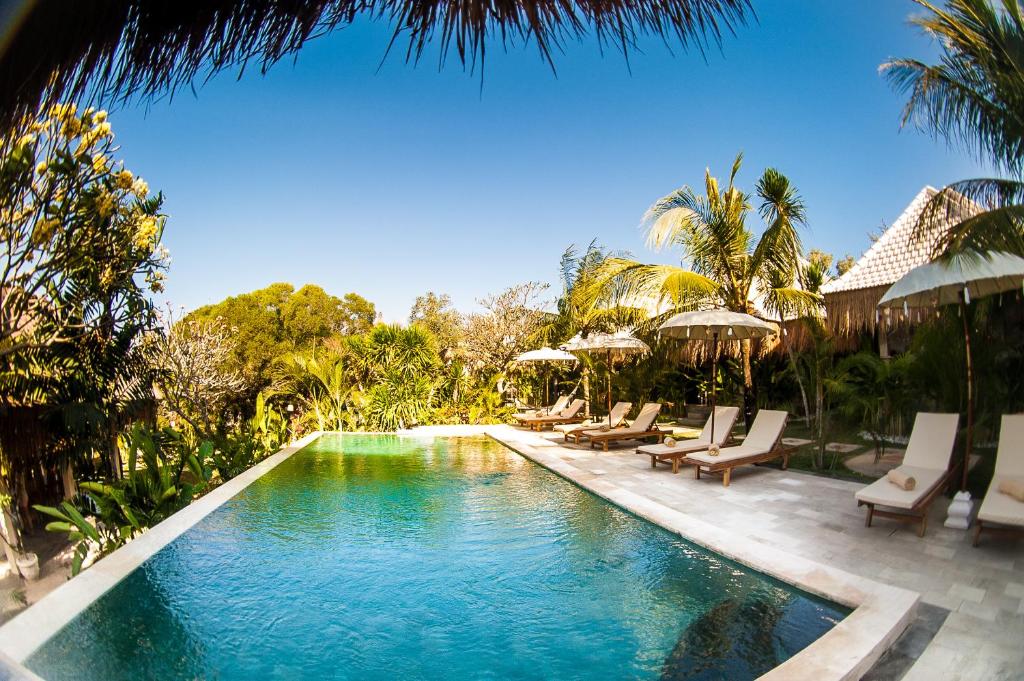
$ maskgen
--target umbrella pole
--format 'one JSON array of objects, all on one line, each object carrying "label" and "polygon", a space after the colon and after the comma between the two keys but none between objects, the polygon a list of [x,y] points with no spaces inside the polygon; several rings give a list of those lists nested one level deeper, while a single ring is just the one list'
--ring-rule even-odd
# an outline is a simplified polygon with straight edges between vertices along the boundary
[{"label": "umbrella pole", "polygon": [[545,406],[551,404],[549,398],[549,369],[545,366],[544,375],[544,402]]},{"label": "umbrella pole", "polygon": [[714,332],[712,344],[712,380],[711,403],[711,425],[710,442],[715,442],[715,422],[716,400],[717,356],[718,332]]},{"label": "umbrella pole", "polygon": [[962,291],[960,297],[960,309],[964,332],[967,386],[967,425],[965,449],[961,485],[961,491],[966,491],[967,487],[968,468],[973,445],[974,412],[972,363],[970,341],[970,331],[967,316],[968,309]]},{"label": "umbrella pole", "polygon": [[607,350],[607,367],[608,371],[606,405],[608,416],[608,421],[609,429],[611,426],[611,411],[612,403],[611,399],[612,379],[611,350]]}]

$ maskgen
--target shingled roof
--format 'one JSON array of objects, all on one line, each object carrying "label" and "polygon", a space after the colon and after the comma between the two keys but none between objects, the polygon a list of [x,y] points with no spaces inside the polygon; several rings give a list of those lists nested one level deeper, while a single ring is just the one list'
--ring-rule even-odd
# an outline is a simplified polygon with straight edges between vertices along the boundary
[{"label": "shingled roof", "polygon": [[929,262],[936,238],[945,225],[938,223],[932,236],[922,239],[915,238],[914,233],[922,212],[929,201],[939,192],[934,187],[924,186],[893,224],[882,234],[847,272],[822,287],[829,324],[835,332],[843,334],[855,333],[864,329],[873,331],[877,320],[877,303],[888,288],[913,268]]}]

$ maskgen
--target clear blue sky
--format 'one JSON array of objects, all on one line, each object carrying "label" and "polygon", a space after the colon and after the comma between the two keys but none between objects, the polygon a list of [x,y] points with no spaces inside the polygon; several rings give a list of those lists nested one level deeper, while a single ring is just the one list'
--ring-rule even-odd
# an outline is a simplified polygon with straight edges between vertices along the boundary
[{"label": "clear blue sky", "polygon": [[127,166],[165,193],[169,218],[165,239],[173,257],[166,298],[189,309],[278,281],[319,284],[337,296],[353,290],[375,302],[387,321],[404,320],[415,297],[428,290],[447,293],[466,312],[484,295],[525,280],[557,281],[557,260],[567,244],[593,240],[652,261],[670,262],[674,256],[646,251],[638,221],[650,202],[684,184],[701,184],[706,165],[723,177],[740,149],[747,158],[740,184],[749,190],[764,167],[776,166],[793,180],[808,204],[810,225],[804,245],[856,257],[869,245],[867,234],[893,221],[920,188],[981,173],[971,159],[912,129],[898,129],[902,101],[878,74],[877,66],[890,56],[934,57],[936,49],[906,24],[916,7],[907,0],[754,0],[759,21],[726,38],[721,51],[673,53],[652,39],[627,63],[613,50],[602,55],[593,39],[567,45],[553,74],[532,46],[489,50],[484,82],[454,63],[439,71],[433,59],[413,67],[394,54],[378,69],[390,33],[386,25],[365,21],[314,42],[263,77],[253,68],[239,81],[233,72],[172,98],[115,110],[112,121]]}]

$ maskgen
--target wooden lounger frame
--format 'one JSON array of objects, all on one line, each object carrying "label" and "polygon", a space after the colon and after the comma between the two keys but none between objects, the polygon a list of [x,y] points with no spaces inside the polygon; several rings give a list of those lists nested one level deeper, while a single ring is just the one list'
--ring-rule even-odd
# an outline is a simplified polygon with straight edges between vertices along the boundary
[{"label": "wooden lounger frame", "polygon": [[858,507],[867,505],[867,512],[865,522],[865,527],[871,527],[873,518],[877,516],[905,523],[919,523],[918,536],[923,537],[927,528],[927,516],[931,505],[934,501],[948,486],[953,478],[953,473],[958,469],[954,468],[946,471],[928,494],[923,497],[910,509],[896,509],[892,507],[876,508],[876,504],[858,499]]},{"label": "wooden lounger frame", "polygon": [[591,449],[594,449],[596,444],[600,442],[605,452],[609,451],[609,443],[613,441],[622,440],[643,440],[655,437],[660,444],[669,433],[659,429],[655,425],[646,431],[639,432],[630,430],[626,428],[614,429],[589,436]]},{"label": "wooden lounger frame", "polygon": [[[1024,538],[1024,527],[1009,525],[976,519],[973,535],[972,546],[977,547],[982,533],[986,532],[993,535],[997,535],[1015,538]],[[983,525],[986,521],[988,525]]]},{"label": "wooden lounger frame", "polygon": [[[673,474],[678,474],[680,467],[681,461],[689,455],[703,450],[695,450],[687,448],[689,451],[669,452],[665,452],[654,454],[644,452],[640,452],[639,446],[636,451],[640,454],[645,454],[651,457],[651,467],[656,468],[658,463],[671,464]],[[737,441],[731,438],[720,446],[724,447],[733,445]],[[680,444],[685,444],[687,441],[681,439]]]}]

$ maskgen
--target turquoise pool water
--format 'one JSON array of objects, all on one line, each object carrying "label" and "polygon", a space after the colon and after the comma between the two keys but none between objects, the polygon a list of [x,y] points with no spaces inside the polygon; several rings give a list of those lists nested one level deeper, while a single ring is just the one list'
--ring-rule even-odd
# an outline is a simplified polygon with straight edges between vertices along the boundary
[{"label": "turquoise pool water", "polygon": [[745,569],[624,512],[489,440],[478,439],[427,439],[350,435],[324,437],[291,457],[163,549],[77,617],[28,659],[27,666],[47,679],[463,679],[752,678],[779,664],[827,631],[848,612]]}]

